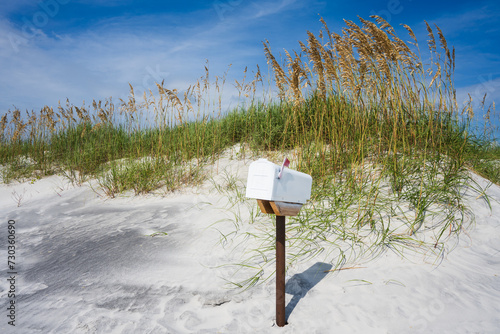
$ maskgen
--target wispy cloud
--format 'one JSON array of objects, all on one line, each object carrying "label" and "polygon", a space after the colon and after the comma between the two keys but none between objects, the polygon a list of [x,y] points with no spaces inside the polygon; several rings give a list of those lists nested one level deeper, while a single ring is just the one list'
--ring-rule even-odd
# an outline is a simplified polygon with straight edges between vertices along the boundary
[{"label": "wispy cloud", "polygon": [[265,2],[253,3],[254,8],[255,6],[256,12],[251,17],[255,19],[261,18],[266,16],[278,14],[285,11],[298,8],[297,6],[301,7],[307,4],[304,2],[299,2],[296,0],[283,0],[278,3],[275,1]]},{"label": "wispy cloud", "polygon": [[472,101],[475,108],[478,108],[483,100],[485,98],[485,106],[487,107],[494,102],[500,102],[500,77],[496,77],[496,78],[491,75],[485,76],[480,75],[478,78],[479,83],[461,87],[457,89],[457,101],[460,106],[465,106],[468,102],[470,97]]},{"label": "wispy cloud", "polygon": [[497,26],[498,18],[500,14],[500,10],[494,6],[489,6],[485,5],[478,8],[471,3],[471,8],[457,12],[450,11],[450,12],[443,15],[439,15],[433,18],[432,21],[437,23],[440,28],[446,31],[449,36],[462,35],[466,32],[477,31],[483,31],[484,26],[488,26],[488,29],[495,28],[495,30],[500,31],[500,27]]},{"label": "wispy cloud", "polygon": [[[40,108],[45,104],[54,106],[60,100],[69,98],[75,105],[93,98],[102,99],[109,97],[125,97],[128,93],[128,83],[133,84],[138,91],[156,89],[155,83],[163,80],[171,88],[185,89],[204,73],[205,59],[210,60],[211,74],[221,76],[229,64],[241,63],[255,56],[257,52],[256,46],[246,45],[245,40],[248,35],[234,25],[220,22],[213,14],[206,11],[186,20],[189,25],[177,25],[180,18],[165,14],[107,18],[95,23],[91,28],[62,35],[47,35],[43,32],[29,39],[22,37],[22,31],[8,23],[0,23],[0,60],[2,64],[2,75],[0,81],[1,97],[0,106],[2,110],[11,109],[13,105],[22,109]],[[17,36],[22,43],[17,43],[14,48],[7,36]]]}]

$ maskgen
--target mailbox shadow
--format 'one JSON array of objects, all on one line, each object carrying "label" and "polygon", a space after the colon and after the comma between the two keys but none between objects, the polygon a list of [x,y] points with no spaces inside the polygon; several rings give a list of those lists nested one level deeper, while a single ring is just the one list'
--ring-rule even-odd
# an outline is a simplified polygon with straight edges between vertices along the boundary
[{"label": "mailbox shadow", "polygon": [[288,304],[285,309],[285,319],[287,322],[290,315],[300,300],[318,283],[327,275],[329,270],[333,267],[331,264],[321,262],[317,262],[312,266],[305,271],[299,274],[294,275],[287,281],[285,289],[285,293],[294,295]]}]

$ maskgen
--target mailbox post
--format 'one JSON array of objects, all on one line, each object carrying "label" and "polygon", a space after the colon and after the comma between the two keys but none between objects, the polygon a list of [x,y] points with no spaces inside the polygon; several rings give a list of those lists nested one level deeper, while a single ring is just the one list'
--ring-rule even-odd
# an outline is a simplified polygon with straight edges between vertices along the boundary
[{"label": "mailbox post", "polygon": [[285,277],[286,269],[285,236],[285,224],[286,218],[283,216],[276,215],[276,322],[279,327],[283,327],[286,323],[285,304]]},{"label": "mailbox post", "polygon": [[263,213],[276,215],[276,322],[279,327],[285,326],[285,321],[286,317],[285,310],[285,231],[286,216],[294,216],[298,214],[303,204],[310,198],[312,183],[312,179],[310,175],[285,168],[288,164],[286,159],[281,167],[265,159],[260,159],[250,164],[246,192],[246,197],[257,199],[258,205]]}]

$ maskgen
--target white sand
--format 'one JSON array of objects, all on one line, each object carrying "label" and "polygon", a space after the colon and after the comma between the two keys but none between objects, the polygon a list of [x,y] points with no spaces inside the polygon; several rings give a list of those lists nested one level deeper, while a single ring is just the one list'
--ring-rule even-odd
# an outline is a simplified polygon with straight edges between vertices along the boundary
[{"label": "white sand", "polygon": [[[223,248],[218,242],[220,234],[214,227],[228,232],[232,227],[230,212],[220,210],[225,199],[209,191],[210,185],[163,196],[124,196],[114,199],[100,197],[87,184],[76,188],[59,176],[53,176],[32,183],[0,185],[0,333],[339,333],[500,333],[500,187],[489,187],[493,210],[489,210],[484,200],[473,195],[468,199],[476,218],[476,226],[462,234],[456,247],[438,264],[427,263],[426,259],[410,254],[404,259],[390,251],[358,268],[316,276],[321,260],[314,258],[293,267],[287,272],[288,325],[282,328],[274,326],[274,279],[243,292],[226,288],[224,279],[231,268],[215,266],[238,260],[238,249]],[[7,223],[10,218],[16,221],[16,327],[8,326]],[[229,173],[239,172],[243,179],[248,163],[226,161],[221,163]],[[168,235],[148,236],[155,232],[167,232]],[[485,180],[477,178],[482,185],[487,185]]]}]

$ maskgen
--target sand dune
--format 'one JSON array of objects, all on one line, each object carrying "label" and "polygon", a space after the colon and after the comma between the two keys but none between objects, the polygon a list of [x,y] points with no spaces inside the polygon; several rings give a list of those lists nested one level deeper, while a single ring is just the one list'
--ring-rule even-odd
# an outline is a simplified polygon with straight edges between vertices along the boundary
[{"label": "sand dune", "polygon": [[[127,194],[115,199],[101,197],[87,184],[76,188],[60,176],[52,176],[38,181],[0,185],[0,270],[2,277],[0,284],[0,333],[447,333],[499,333],[500,327],[500,187],[492,186],[487,190],[492,200],[491,212],[484,200],[471,194],[467,200],[474,212],[477,224],[452,243],[455,248],[436,264],[414,254],[404,258],[390,251],[356,269],[324,273],[332,267],[317,257],[295,265],[287,273],[287,325],[280,329],[274,325],[274,284],[272,280],[244,291],[227,289],[224,278],[231,268],[218,266],[238,259],[237,248],[232,252],[218,243],[220,235],[212,224],[219,222],[216,228],[231,230],[231,224],[220,204],[225,198],[210,191],[210,182],[197,189],[188,189],[172,194],[135,197]],[[9,290],[7,259],[8,220],[14,220],[16,233],[15,327],[8,324]],[[248,163],[240,162],[226,163],[226,171],[244,176]],[[485,185],[486,181],[478,177],[477,181]]]}]

